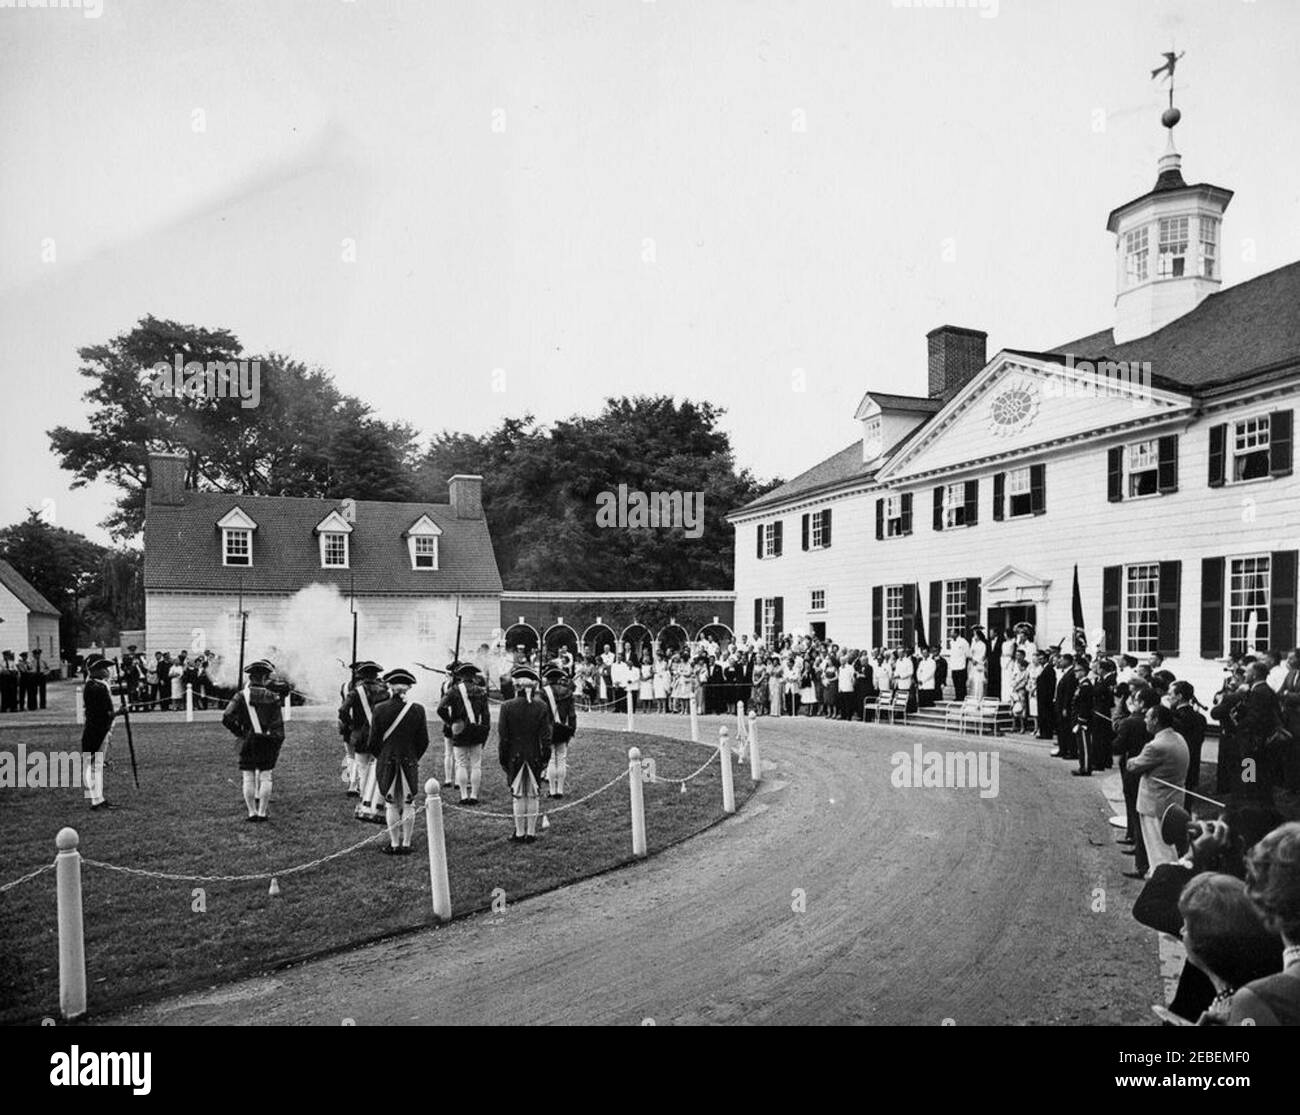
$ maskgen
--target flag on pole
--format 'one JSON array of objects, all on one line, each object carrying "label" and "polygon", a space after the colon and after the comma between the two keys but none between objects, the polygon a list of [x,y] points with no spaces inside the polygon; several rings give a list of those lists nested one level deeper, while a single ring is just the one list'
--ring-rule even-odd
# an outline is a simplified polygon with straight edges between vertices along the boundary
[{"label": "flag on pole", "polygon": [[1073,580],[1072,608],[1074,633],[1073,641],[1076,652],[1082,652],[1086,647],[1086,628],[1083,611],[1079,581],[1078,564],[1074,565]]},{"label": "flag on pole", "polygon": [[929,645],[925,633],[923,612],[921,605],[921,596],[919,583],[915,585],[914,604],[914,618],[915,646],[918,651],[928,649]]}]

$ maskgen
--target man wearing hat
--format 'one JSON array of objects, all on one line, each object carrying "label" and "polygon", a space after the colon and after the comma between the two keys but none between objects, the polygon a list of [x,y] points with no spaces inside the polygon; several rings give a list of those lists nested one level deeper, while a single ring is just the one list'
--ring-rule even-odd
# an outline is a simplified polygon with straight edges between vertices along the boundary
[{"label": "man wearing hat", "polygon": [[[354,676],[339,712],[339,729],[345,744],[344,772],[347,779],[347,796],[360,798],[368,780],[373,788],[373,778],[369,778],[375,755],[369,744],[374,707],[388,699],[388,690],[378,678],[382,668],[374,661],[364,660],[353,664]],[[360,819],[373,820],[381,814],[377,807],[367,811],[363,818],[359,805],[357,814]]]},{"label": "man wearing hat", "polygon": [[[444,744],[443,767],[443,785],[454,785],[461,790],[463,799],[466,792],[457,782],[457,771],[455,751],[455,737],[450,723],[444,720],[443,731]],[[441,698],[445,699],[447,695],[454,691],[458,682],[458,672],[471,664],[453,660],[445,668],[446,679],[441,689]]]},{"label": "man wearing hat", "polygon": [[84,722],[81,744],[83,773],[83,790],[90,800],[92,811],[106,807],[104,795],[104,762],[111,736],[115,710],[108,680],[110,662],[101,655],[93,653],[86,661],[88,679],[82,691]]},{"label": "man wearing hat", "polygon": [[551,798],[563,798],[565,782],[567,775],[567,753],[569,744],[576,731],[576,714],[574,708],[574,691],[567,674],[562,667],[555,665],[545,672],[542,694],[551,718],[551,759],[547,775]]},{"label": "man wearing hat", "polygon": [[519,695],[502,706],[499,722],[499,761],[512,792],[515,833],[510,839],[516,843],[533,843],[536,838],[535,833],[540,805],[540,779],[550,759],[553,716],[545,702],[537,698],[538,676],[530,667],[517,667],[511,674]]},{"label": "man wearing hat", "polygon": [[478,796],[481,785],[483,747],[490,736],[490,714],[486,689],[478,668],[472,663],[459,663],[453,670],[443,697],[436,711],[444,726],[444,738],[450,741],[454,757],[455,784],[459,788],[461,805],[478,805]]},{"label": "man wearing hat", "polygon": [[376,779],[384,803],[390,843],[383,851],[391,855],[410,855],[416,815],[410,805],[420,784],[418,765],[429,745],[426,711],[420,703],[406,700],[406,694],[416,680],[410,671],[398,668],[388,671],[383,678],[392,696],[375,708],[369,743],[376,756]]},{"label": "man wearing hat", "polygon": [[14,712],[18,711],[17,699],[18,695],[18,680],[19,676],[14,661],[14,653],[10,650],[4,650],[0,659],[0,712]]},{"label": "man wearing hat", "polygon": [[239,767],[242,773],[242,788],[249,821],[265,823],[268,819],[272,785],[272,773],[285,737],[281,699],[268,685],[275,667],[267,660],[257,660],[246,667],[247,683],[229,702],[222,716],[222,724],[241,740]]}]

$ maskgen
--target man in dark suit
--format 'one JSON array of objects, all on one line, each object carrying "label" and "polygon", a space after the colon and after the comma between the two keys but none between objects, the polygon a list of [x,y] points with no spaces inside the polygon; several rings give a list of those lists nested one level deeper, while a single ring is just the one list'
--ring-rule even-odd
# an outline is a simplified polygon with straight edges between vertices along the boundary
[{"label": "man in dark suit", "polygon": [[1051,658],[1045,651],[1038,651],[1036,655],[1040,668],[1035,684],[1035,716],[1036,738],[1044,740],[1056,739],[1055,726],[1054,703],[1057,680],[1056,671]]},{"label": "man in dark suit", "polygon": [[1292,736],[1292,740],[1286,747],[1283,760],[1285,784],[1287,789],[1294,794],[1300,793],[1300,647],[1291,651],[1287,658],[1287,672],[1278,693],[1278,698],[1282,722]]},{"label": "man in dark suit", "polygon": [[1071,773],[1078,776],[1090,776],[1093,753],[1094,684],[1087,659],[1081,656],[1074,665],[1075,685],[1070,707],[1071,730],[1075,756],[1078,761],[1078,768]]},{"label": "man in dark suit", "polygon": [[1058,749],[1052,753],[1053,757],[1072,759],[1076,757],[1075,746],[1073,710],[1074,693],[1077,686],[1073,655],[1063,653],[1059,658],[1060,674],[1056,690],[1054,704],[1054,712]]},{"label": "man in dark suit", "polygon": [[111,663],[101,655],[95,654],[90,656],[86,664],[88,679],[82,690],[84,722],[81,744],[83,764],[83,790],[91,802],[92,811],[106,807],[104,794],[104,764],[111,735],[115,712],[111,691],[107,680]]},{"label": "man in dark suit", "polygon": [[1246,676],[1247,691],[1242,700],[1237,721],[1237,728],[1241,743],[1241,754],[1244,759],[1254,759],[1256,782],[1246,788],[1263,798],[1270,799],[1276,780],[1277,752],[1269,749],[1268,742],[1282,725],[1277,696],[1268,685],[1266,680],[1269,667],[1262,662],[1256,661],[1249,665]]},{"label": "man in dark suit", "polygon": [[550,760],[552,735],[552,715],[546,703],[537,697],[538,673],[527,667],[519,667],[511,673],[519,695],[502,706],[499,716],[499,761],[512,792],[515,833],[510,839],[513,843],[534,843],[540,808],[540,780]]},{"label": "man in dark suit", "polygon": [[371,746],[377,748],[376,779],[385,804],[390,845],[382,850],[388,855],[410,855],[415,819],[411,803],[420,784],[418,766],[429,745],[426,711],[420,703],[407,700],[406,694],[416,679],[410,671],[398,667],[383,675],[392,697],[375,707],[370,738]]},{"label": "man in dark suit", "polygon": [[1119,762],[1126,811],[1127,827],[1124,842],[1135,846],[1135,877],[1145,877],[1149,868],[1145,844],[1142,839],[1137,808],[1137,797],[1140,775],[1127,769],[1129,761],[1137,758],[1151,737],[1145,722],[1146,711],[1160,702],[1152,687],[1139,685],[1133,688],[1127,700],[1127,713],[1116,726],[1113,750]]},{"label": "man in dark suit", "polygon": [[[1201,755],[1207,724],[1205,717],[1196,709],[1193,684],[1186,681],[1175,681],[1170,688],[1171,705],[1174,715],[1174,730],[1184,738],[1189,750],[1189,763],[1186,786],[1190,790],[1195,791],[1199,789]],[[1187,808],[1191,807],[1190,797],[1185,803]]]},{"label": "man in dark suit", "polygon": [[14,656],[12,650],[4,650],[0,656],[0,712],[18,712],[18,696],[19,676],[14,660]]},{"label": "man in dark suit", "polygon": [[43,710],[47,708],[47,685],[48,671],[47,666],[42,657],[42,650],[38,647],[33,649],[32,707],[36,708],[39,703],[39,708]]}]

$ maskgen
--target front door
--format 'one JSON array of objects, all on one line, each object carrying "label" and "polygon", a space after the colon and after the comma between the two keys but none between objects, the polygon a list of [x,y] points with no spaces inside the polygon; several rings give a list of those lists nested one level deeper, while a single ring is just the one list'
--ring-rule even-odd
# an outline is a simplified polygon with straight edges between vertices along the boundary
[{"label": "front door", "polygon": [[990,637],[1005,630],[1014,630],[1015,626],[1022,622],[1030,623],[1037,632],[1036,604],[1012,604],[992,607],[988,610],[988,633]]}]

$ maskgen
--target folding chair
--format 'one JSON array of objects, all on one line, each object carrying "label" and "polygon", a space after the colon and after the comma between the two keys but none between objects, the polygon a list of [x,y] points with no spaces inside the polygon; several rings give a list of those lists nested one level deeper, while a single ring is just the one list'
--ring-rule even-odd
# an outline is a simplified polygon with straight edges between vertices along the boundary
[{"label": "folding chair", "polygon": [[962,702],[960,714],[960,730],[964,734],[968,731],[968,724],[974,722],[978,729],[980,713],[980,702],[978,698],[967,696]]}]

